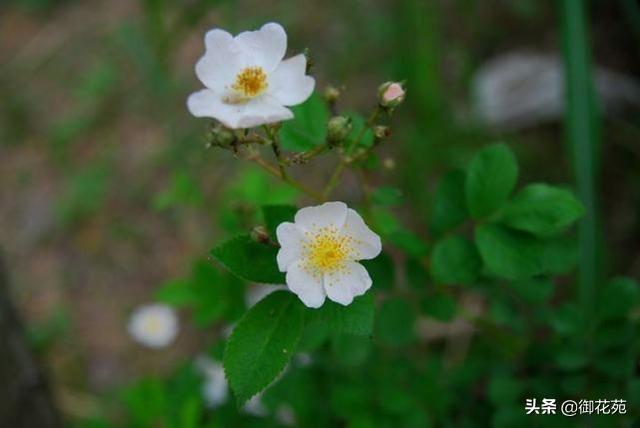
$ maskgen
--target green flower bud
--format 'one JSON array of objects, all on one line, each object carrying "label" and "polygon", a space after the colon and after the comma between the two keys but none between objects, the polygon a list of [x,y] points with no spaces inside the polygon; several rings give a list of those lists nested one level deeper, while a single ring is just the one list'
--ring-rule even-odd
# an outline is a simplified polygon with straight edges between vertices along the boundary
[{"label": "green flower bud", "polygon": [[262,226],[257,226],[252,229],[252,230],[250,234],[252,240],[259,243],[264,243],[262,244],[268,243],[270,239],[267,230]]},{"label": "green flower bud", "polygon": [[330,104],[334,104],[338,99],[340,97],[341,93],[339,89],[333,86],[330,85],[325,88],[325,90],[323,94],[325,101]]},{"label": "green flower bud", "polygon": [[386,82],[380,86],[378,90],[378,98],[380,106],[390,109],[396,108],[398,106],[405,100],[406,92],[401,83],[397,82]]},{"label": "green flower bud", "polygon": [[345,140],[348,136],[352,130],[351,119],[347,117],[341,116],[333,116],[329,121],[327,127],[327,139],[330,145],[338,144]]},{"label": "green flower bud", "polygon": [[209,134],[209,145],[214,146],[225,148],[229,148],[236,140],[236,136],[233,131],[225,127],[218,123],[211,127]]},{"label": "green flower bud", "polygon": [[373,131],[374,135],[377,140],[383,140],[389,137],[391,133],[390,127],[381,125],[378,125],[373,127]]}]

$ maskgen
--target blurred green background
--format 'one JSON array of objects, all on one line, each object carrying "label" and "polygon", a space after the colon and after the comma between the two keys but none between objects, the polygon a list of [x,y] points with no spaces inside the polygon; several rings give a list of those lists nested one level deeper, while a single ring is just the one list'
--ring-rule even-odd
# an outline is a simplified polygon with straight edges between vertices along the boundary
[{"label": "blurred green background", "polygon": [[[547,68],[501,85],[518,93],[504,102],[515,110],[557,80],[535,80],[564,60],[581,49],[570,27],[574,9],[560,2],[489,0],[389,0],[267,1],[145,0],[138,1],[4,0],[0,6],[0,241],[11,274],[14,296],[29,328],[31,342],[46,363],[61,410],[70,420],[86,420],[111,412],[104,398],[140,376],[164,374],[211,343],[218,331],[185,327],[176,345],[158,354],[140,349],[126,333],[126,320],[133,307],[152,299],[156,289],[170,279],[188,275],[194,260],[205,256],[214,242],[255,225],[259,203],[306,201],[299,195],[225,152],[205,149],[206,122],[189,116],[185,104],[187,95],[200,87],[192,67],[203,51],[203,32],[216,26],[235,34],[273,20],[282,23],[289,35],[288,55],[310,48],[319,91],[329,83],[342,89],[341,107],[347,110],[368,109],[374,103],[378,84],[389,79],[407,80],[408,101],[393,118],[393,136],[379,157],[384,166],[373,178],[376,184],[396,185],[405,194],[397,214],[418,236],[428,237],[428,214],[437,178],[445,171],[466,164],[477,148],[495,141],[507,142],[520,158],[522,181],[560,182],[591,195],[601,216],[591,224],[593,252],[604,254],[604,272],[640,278],[640,140],[638,73],[640,69],[640,8],[635,0],[588,1],[587,51],[591,54],[600,108],[585,111],[595,128],[585,134],[571,132],[572,121],[582,123],[580,107],[591,102],[579,86],[581,58],[569,77],[578,81],[577,98],[569,102],[569,117],[553,97],[566,95],[561,87],[517,122],[484,120],[477,94],[479,72],[488,61],[505,54],[517,52],[558,59]],[[299,175],[309,183],[325,181],[331,166],[319,161]],[[348,177],[337,193],[346,202],[359,196],[357,182]],[[446,400],[473,400],[467,390]],[[601,84],[598,69],[609,79]]]}]

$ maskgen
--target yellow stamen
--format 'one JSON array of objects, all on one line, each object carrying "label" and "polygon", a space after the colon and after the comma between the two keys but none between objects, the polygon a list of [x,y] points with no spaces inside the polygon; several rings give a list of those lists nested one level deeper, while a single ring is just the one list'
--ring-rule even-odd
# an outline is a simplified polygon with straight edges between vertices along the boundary
[{"label": "yellow stamen", "polygon": [[315,231],[306,233],[307,239],[303,246],[303,251],[306,261],[305,267],[307,271],[315,275],[327,273],[336,273],[344,270],[346,261],[354,260],[356,255],[352,245],[354,242],[353,237],[340,233],[335,227],[329,226],[316,229]]},{"label": "yellow stamen", "polygon": [[243,69],[236,77],[236,81],[231,87],[237,94],[246,99],[249,99],[255,97],[265,91],[268,87],[266,74],[262,68],[257,66],[255,67],[248,67]]}]

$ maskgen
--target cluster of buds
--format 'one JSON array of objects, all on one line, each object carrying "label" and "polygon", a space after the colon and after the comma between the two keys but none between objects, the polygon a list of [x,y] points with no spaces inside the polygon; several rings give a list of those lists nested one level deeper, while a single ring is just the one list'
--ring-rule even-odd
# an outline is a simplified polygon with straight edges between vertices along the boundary
[{"label": "cluster of buds", "polygon": [[215,121],[209,129],[207,147],[211,147],[213,146],[223,148],[231,148],[237,141],[237,137],[233,130],[227,128]]}]

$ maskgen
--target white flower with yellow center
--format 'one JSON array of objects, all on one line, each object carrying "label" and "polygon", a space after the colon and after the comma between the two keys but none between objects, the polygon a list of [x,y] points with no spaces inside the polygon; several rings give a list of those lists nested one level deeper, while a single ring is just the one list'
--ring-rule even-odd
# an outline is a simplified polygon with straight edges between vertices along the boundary
[{"label": "white flower with yellow center", "polygon": [[318,206],[303,208],[296,213],[294,223],[288,222],[281,223],[276,230],[277,238],[281,247],[277,255],[277,263],[281,272],[286,272],[286,281],[288,288],[298,296],[306,306],[316,308],[322,306],[326,297],[343,305],[349,305],[355,297],[363,294],[373,285],[367,270],[357,261],[375,258],[381,251],[380,237],[370,230],[358,214],[341,202],[328,202]]},{"label": "white flower with yellow center", "polygon": [[214,28],[205,35],[205,55],[196,63],[195,72],[206,88],[190,95],[187,104],[190,111],[194,116],[215,118],[227,127],[235,129],[252,127],[292,119],[294,114],[285,106],[293,106],[303,102],[312,94],[315,84],[314,78],[306,75],[306,59],[303,53],[283,61],[287,45],[287,36],[282,26],[276,23],[267,23],[260,30],[244,32],[234,37],[226,31]]},{"label": "white flower with yellow center", "polygon": [[128,330],[131,336],[138,342],[146,346],[153,348],[161,348],[170,344],[176,338],[178,331],[178,321],[176,313],[169,306],[160,304],[152,304],[139,307],[132,313],[128,326]]}]

